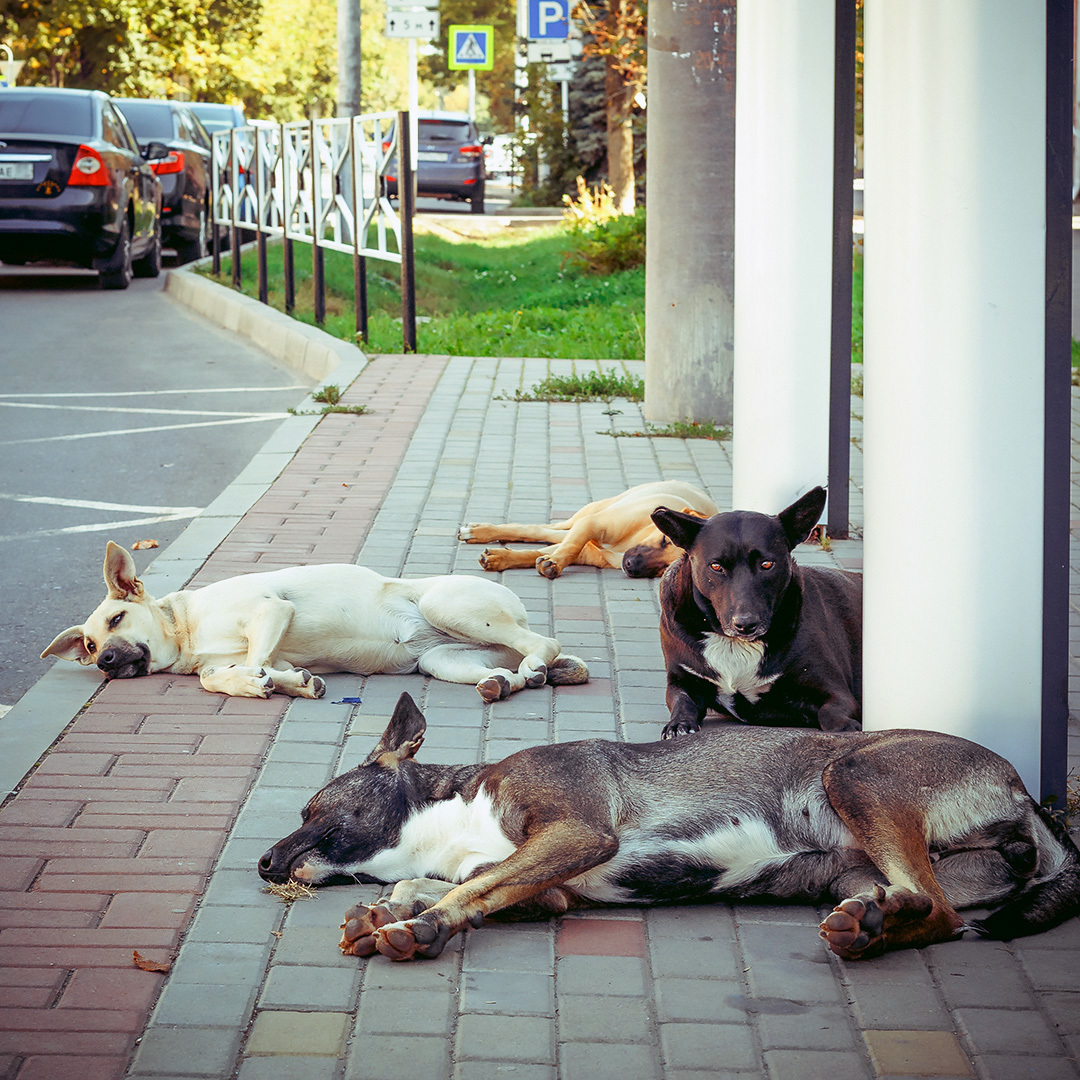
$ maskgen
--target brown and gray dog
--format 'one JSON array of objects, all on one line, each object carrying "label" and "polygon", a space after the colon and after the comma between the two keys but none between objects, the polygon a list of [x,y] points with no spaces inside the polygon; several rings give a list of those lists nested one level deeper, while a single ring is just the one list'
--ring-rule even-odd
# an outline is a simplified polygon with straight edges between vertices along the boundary
[{"label": "brown and gray dog", "polygon": [[716,505],[702,490],[682,481],[667,480],[637,485],[616,496],[587,504],[566,520],[544,525],[470,523],[459,528],[459,539],[469,543],[540,542],[549,546],[530,550],[498,548],[484,550],[478,561],[488,571],[535,567],[540,574],[553,580],[572,564],[606,568],[621,568],[630,577],[645,578],[659,576],[682,553],[654,524],[650,515],[660,506],[682,506],[684,514],[705,518],[717,513]]},{"label": "brown and gray dog", "polygon": [[698,730],[708,710],[752,724],[819,727],[826,731],[858,730],[861,726],[862,577],[858,574],[830,568],[799,567],[791,553],[809,535],[825,506],[825,489],[816,487],[775,516],[745,511],[718,514],[706,521],[667,508],[654,511],[653,521],[685,554],[668,569],[661,584],[661,644],[667,668],[667,702],[670,718],[663,730],[664,739]]},{"label": "brown and gray dog", "polygon": [[486,703],[527,687],[583,683],[589,676],[582,660],[562,653],[558,641],[531,631],[522,601],[506,587],[482,578],[452,575],[412,579],[387,578],[369,569],[349,564],[303,566],[227,578],[198,589],[173,592],[157,600],[146,593],[129,552],[109,541],[103,566],[107,597],[83,624],[65,629],[42,653],[96,666],[109,679],[138,677],[155,671],[198,675],[205,690],[234,696],[267,697],[275,692],[306,698],[322,698],[326,683],[316,673],[403,674],[419,671],[448,682],[473,683]]},{"label": "brown and gray dog", "polygon": [[[424,717],[407,694],[402,696],[384,735],[363,764],[331,781],[303,808],[301,828],[276,844],[259,860],[259,873],[268,882],[322,884],[354,879],[397,884],[390,897],[346,912],[340,949],[357,957],[379,952],[393,960],[438,956],[452,935],[500,911],[519,918],[546,917],[580,906],[701,902],[750,898],[835,903],[819,931],[833,952],[850,960],[949,940],[969,929],[989,938],[1008,939],[1049,929],[1080,911],[1080,854],[1063,829],[1034,803],[1010,763],[966,739],[924,731],[843,734],[719,725],[696,737],[636,745],[594,740],[529,748],[495,764],[450,766],[415,762],[427,726]],[[996,907],[987,918],[966,923],[956,911],[964,907]]]}]

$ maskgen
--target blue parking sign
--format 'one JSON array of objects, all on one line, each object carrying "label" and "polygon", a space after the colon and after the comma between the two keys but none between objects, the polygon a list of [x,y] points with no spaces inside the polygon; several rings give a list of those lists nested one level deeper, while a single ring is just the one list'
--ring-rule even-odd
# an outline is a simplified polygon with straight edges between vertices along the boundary
[{"label": "blue parking sign", "polygon": [[569,16],[570,0],[528,0],[528,38],[533,40],[556,39],[566,39],[569,34]]}]

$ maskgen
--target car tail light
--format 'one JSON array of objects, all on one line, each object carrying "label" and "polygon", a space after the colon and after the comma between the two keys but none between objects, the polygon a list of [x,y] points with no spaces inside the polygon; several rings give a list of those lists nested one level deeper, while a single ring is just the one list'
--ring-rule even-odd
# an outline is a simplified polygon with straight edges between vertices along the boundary
[{"label": "car tail light", "polygon": [[108,186],[109,182],[108,171],[99,153],[95,150],[85,145],[79,145],[68,181],[68,186]]},{"label": "car tail light", "polygon": [[459,154],[463,157],[473,159],[480,158],[483,154],[483,147],[480,145],[467,145],[459,147]]},{"label": "car tail light", "polygon": [[154,161],[150,163],[153,171],[159,175],[164,175],[178,173],[184,171],[185,165],[185,156],[183,152],[178,150],[172,150],[166,158]]},{"label": "car tail light", "polygon": [[384,153],[390,148],[392,144],[392,140],[383,140],[382,145],[382,149]]}]

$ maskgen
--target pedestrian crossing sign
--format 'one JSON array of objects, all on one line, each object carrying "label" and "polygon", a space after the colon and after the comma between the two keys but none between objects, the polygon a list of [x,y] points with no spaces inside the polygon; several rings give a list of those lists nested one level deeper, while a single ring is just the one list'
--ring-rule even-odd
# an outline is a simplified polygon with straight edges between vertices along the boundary
[{"label": "pedestrian crossing sign", "polygon": [[451,25],[448,29],[449,36],[448,67],[452,70],[474,69],[481,70],[491,70],[493,66],[493,25]]}]

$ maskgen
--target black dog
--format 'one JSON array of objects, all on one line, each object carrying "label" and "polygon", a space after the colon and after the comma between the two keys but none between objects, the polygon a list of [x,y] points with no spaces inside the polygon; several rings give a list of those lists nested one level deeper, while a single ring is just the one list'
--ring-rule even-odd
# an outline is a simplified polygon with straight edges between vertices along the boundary
[{"label": "black dog", "polygon": [[665,573],[661,586],[661,642],[667,667],[667,704],[671,718],[663,730],[664,739],[698,730],[709,708],[725,716],[757,724],[819,727],[826,732],[861,729],[862,575],[826,568],[799,567],[790,554],[817,524],[825,504],[826,490],[817,486],[776,516],[743,511],[718,514],[707,521],[662,507],[651,516],[658,528],[686,552]]}]

